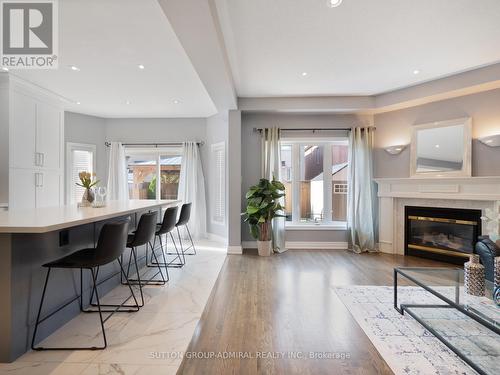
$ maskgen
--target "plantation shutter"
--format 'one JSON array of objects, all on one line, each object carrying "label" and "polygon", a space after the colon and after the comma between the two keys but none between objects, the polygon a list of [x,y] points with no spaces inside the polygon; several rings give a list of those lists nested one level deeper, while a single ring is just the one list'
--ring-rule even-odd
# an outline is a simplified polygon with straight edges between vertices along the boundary
[{"label": "plantation shutter", "polygon": [[79,173],[85,171],[93,174],[93,152],[82,150],[72,150],[72,168],[71,172],[72,190],[71,198],[73,203],[79,202],[83,195],[85,189],[81,187],[76,185],[76,183],[80,183]]},{"label": "plantation shutter", "polygon": [[213,215],[212,220],[218,223],[223,224],[225,219],[225,213],[226,209],[225,204],[225,148],[224,143],[218,143],[220,144],[213,145],[212,148],[214,155],[215,168],[216,186],[216,191],[215,198]]}]

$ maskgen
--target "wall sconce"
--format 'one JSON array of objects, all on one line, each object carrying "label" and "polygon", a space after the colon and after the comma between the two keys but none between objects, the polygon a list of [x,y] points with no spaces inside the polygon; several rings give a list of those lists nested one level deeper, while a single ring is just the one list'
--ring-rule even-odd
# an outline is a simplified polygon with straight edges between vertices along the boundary
[{"label": "wall sconce", "polygon": [[392,146],[385,148],[385,151],[392,155],[396,155],[401,153],[406,147],[406,145],[394,145],[396,146]]},{"label": "wall sconce", "polygon": [[494,135],[478,138],[479,141],[484,144],[490,147],[496,147],[500,146],[500,134],[495,134],[497,135]]}]

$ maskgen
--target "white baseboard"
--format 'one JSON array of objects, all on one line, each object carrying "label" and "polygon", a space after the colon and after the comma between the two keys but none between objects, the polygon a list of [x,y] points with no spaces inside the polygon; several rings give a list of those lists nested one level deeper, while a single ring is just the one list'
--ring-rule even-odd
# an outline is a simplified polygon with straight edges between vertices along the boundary
[{"label": "white baseboard", "polygon": [[209,240],[219,242],[225,244],[227,244],[228,241],[227,238],[216,234],[211,233],[207,233],[207,236]]},{"label": "white baseboard", "polygon": [[[294,241],[286,242],[285,247],[290,250],[344,250],[348,248],[348,242],[322,242]],[[257,241],[243,241],[241,246],[245,249],[257,249]]]},{"label": "white baseboard", "polygon": [[242,241],[242,248],[245,249],[257,249],[257,242],[255,241]]},{"label": "white baseboard", "polygon": [[290,250],[307,250],[311,249],[312,250],[345,250],[349,247],[347,242],[310,242],[292,241],[285,243],[285,247]]},{"label": "white baseboard", "polygon": [[392,254],[394,254],[394,251],[392,242],[384,241],[380,241],[379,244],[379,248],[380,252]]},{"label": "white baseboard", "polygon": [[230,254],[235,254],[239,255],[243,254],[243,250],[242,246],[228,246],[227,249],[227,253]]}]

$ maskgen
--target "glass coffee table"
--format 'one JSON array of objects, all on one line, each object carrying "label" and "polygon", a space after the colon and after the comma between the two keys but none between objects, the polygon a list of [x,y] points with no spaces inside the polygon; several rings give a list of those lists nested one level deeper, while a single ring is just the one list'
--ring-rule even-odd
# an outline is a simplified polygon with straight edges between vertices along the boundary
[{"label": "glass coffee table", "polygon": [[[493,284],[486,280],[486,295],[482,297],[471,296],[465,293],[463,270],[459,268],[407,267],[394,268],[394,308],[401,314],[407,313],[417,321],[428,331],[442,342],[458,356],[480,374],[498,374],[500,363],[500,308],[492,301],[493,289]],[[405,301],[398,300],[398,283],[403,281],[408,285],[416,285],[419,289],[414,293],[406,294]]]}]

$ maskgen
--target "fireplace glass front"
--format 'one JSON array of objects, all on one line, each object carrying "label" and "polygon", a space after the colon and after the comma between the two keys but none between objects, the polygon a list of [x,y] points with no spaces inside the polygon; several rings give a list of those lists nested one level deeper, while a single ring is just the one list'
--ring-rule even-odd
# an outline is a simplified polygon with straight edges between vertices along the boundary
[{"label": "fireplace glass front", "polygon": [[481,232],[481,210],[452,209],[446,208],[412,207],[408,205],[405,209],[406,217],[405,254],[412,255],[450,262],[458,264],[463,264],[474,251],[474,247],[478,237]]}]

